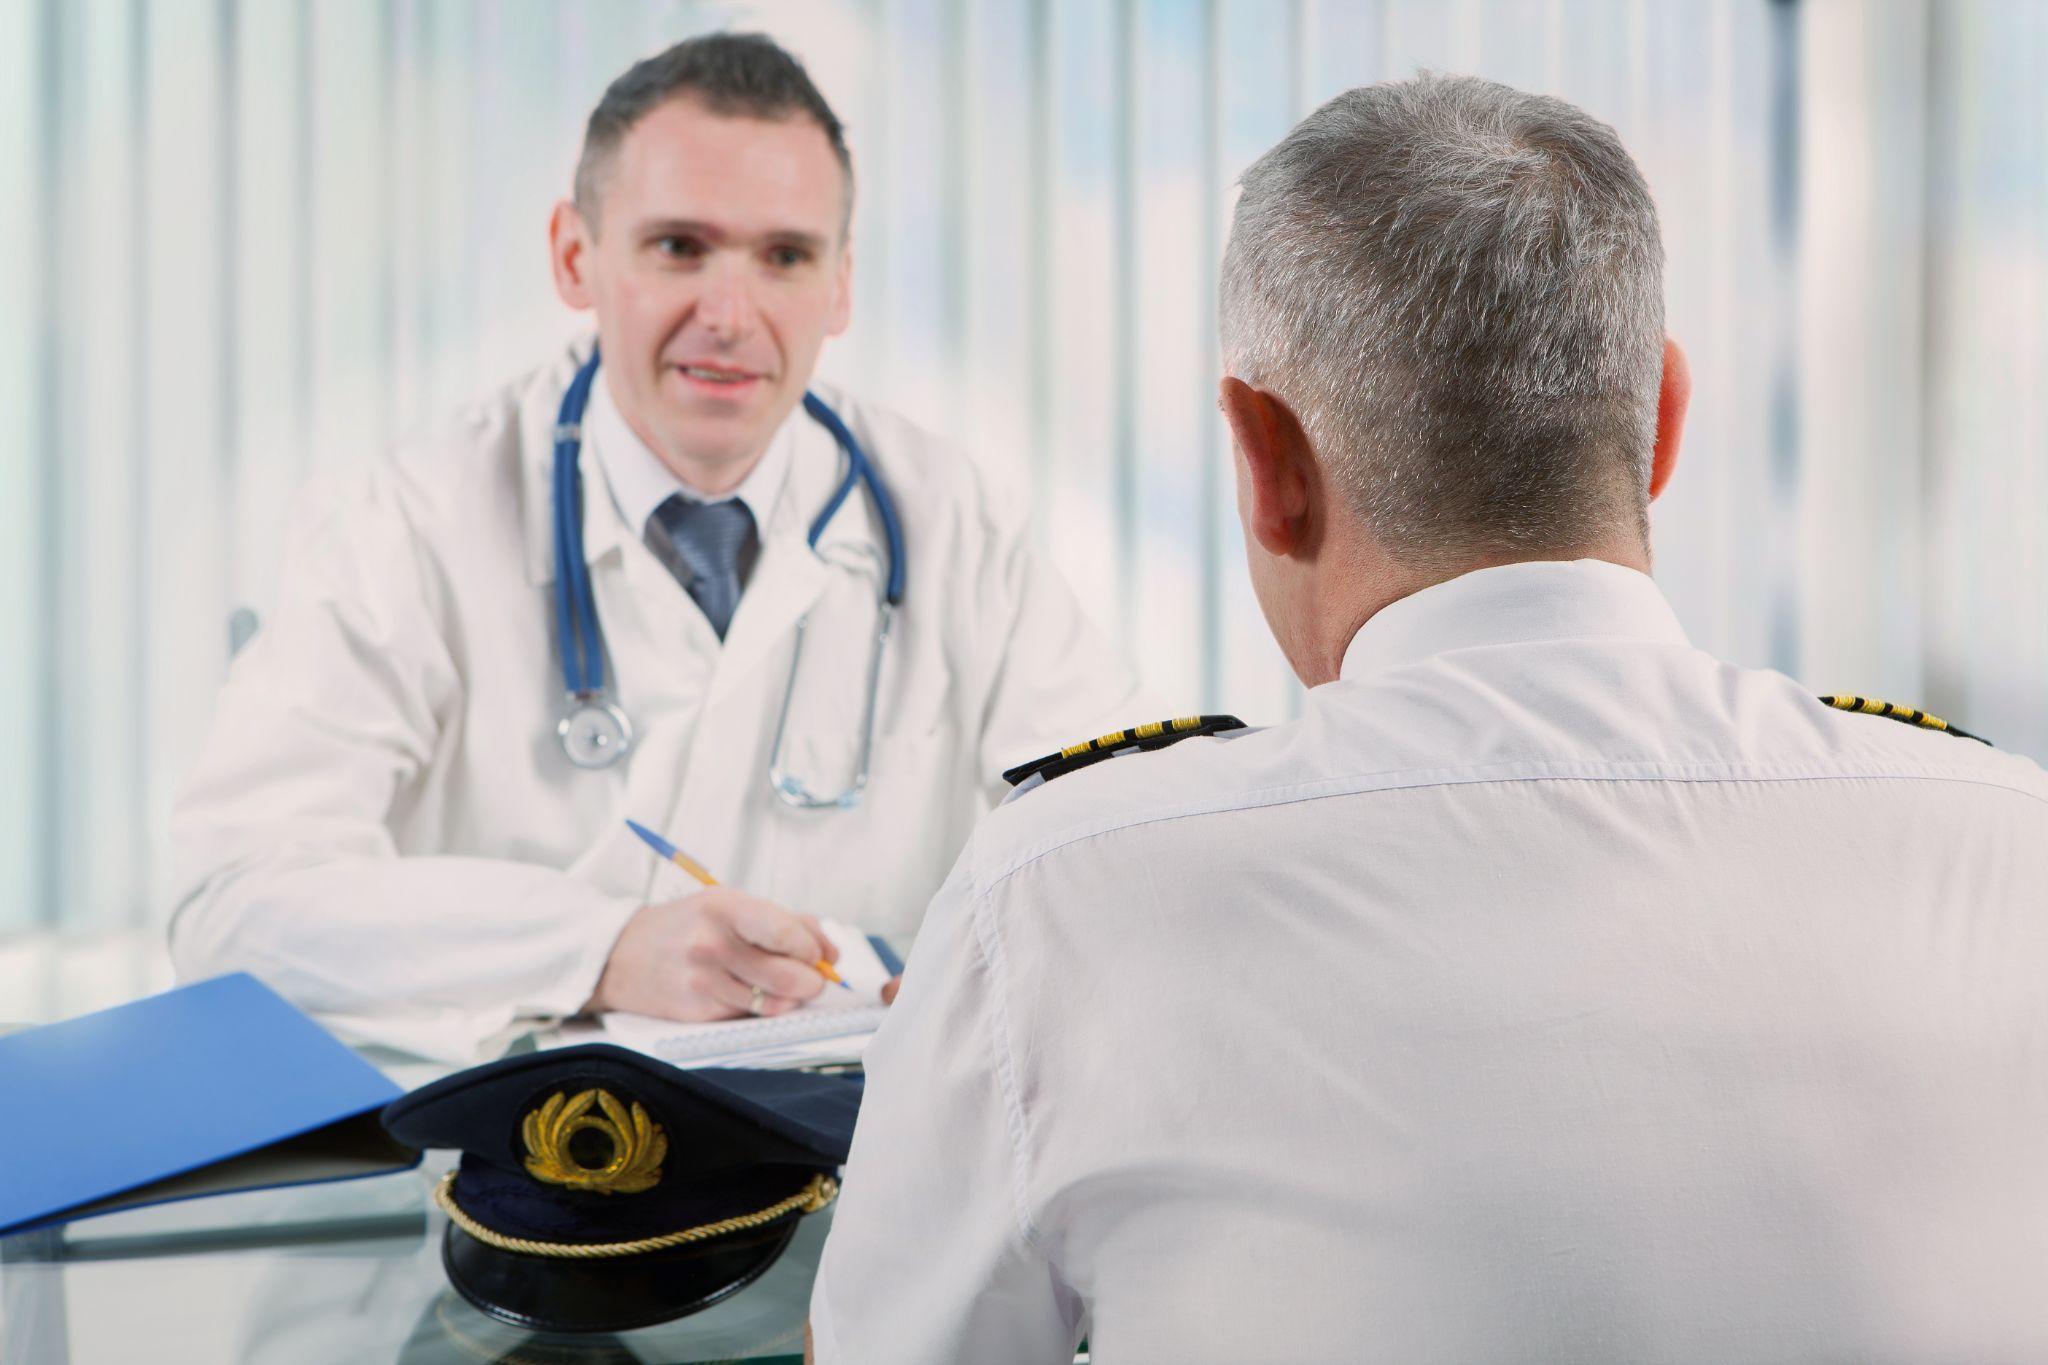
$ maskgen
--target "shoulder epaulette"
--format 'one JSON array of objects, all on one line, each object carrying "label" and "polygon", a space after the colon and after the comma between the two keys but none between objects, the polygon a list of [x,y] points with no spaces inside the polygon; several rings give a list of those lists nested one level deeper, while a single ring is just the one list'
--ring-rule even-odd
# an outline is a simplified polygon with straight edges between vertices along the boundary
[{"label": "shoulder epaulette", "polygon": [[1991,747],[1991,742],[1951,724],[1942,719],[1911,707],[1901,706],[1874,698],[1849,695],[1823,695],[1818,700],[1838,710],[1882,716],[1927,729],[1937,731],[1978,742]]},{"label": "shoulder epaulette", "polygon": [[1001,776],[1014,788],[1036,777],[1043,782],[1120,754],[1162,748],[1184,739],[1246,728],[1244,722],[1231,715],[1201,715],[1156,722],[1118,731],[1070,745],[1059,752],[1006,770]]}]

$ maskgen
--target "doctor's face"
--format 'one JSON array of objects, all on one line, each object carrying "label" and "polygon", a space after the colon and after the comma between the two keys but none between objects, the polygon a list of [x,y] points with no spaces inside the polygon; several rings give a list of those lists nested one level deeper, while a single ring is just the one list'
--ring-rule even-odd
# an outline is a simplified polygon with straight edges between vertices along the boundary
[{"label": "doctor's face", "polygon": [[802,115],[773,120],[719,115],[687,95],[662,104],[635,124],[620,143],[602,187],[597,223],[585,222],[570,203],[558,206],[552,231],[558,292],[573,307],[594,309],[604,357],[602,374],[628,423],[683,479],[710,493],[737,487],[805,390],[825,338],[843,332],[849,320],[851,255],[842,229],[845,177],[823,129]]}]

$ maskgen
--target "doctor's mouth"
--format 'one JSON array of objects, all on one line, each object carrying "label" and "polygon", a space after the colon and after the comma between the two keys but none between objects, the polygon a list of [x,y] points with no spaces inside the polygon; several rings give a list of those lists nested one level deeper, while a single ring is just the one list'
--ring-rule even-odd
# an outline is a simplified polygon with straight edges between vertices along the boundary
[{"label": "doctor's mouth", "polygon": [[698,399],[725,406],[737,406],[759,395],[768,386],[769,374],[708,360],[693,360],[670,365],[669,372],[680,380],[689,394]]}]

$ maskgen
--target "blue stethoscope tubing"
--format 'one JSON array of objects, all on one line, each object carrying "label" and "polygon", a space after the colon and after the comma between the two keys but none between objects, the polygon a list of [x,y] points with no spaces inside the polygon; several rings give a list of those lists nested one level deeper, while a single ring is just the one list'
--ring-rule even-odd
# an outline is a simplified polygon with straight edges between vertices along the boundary
[{"label": "blue stethoscope tubing", "polygon": [[883,528],[890,566],[882,598],[892,609],[900,605],[904,591],[905,565],[902,530],[894,503],[858,440],[837,413],[814,393],[807,391],[803,398],[804,411],[827,430],[848,457],[848,472],[808,530],[808,543],[814,551],[823,532],[858,481],[865,484]]},{"label": "blue stethoscope tubing", "polygon": [[556,610],[565,686],[572,698],[590,698],[605,694],[604,653],[582,542],[583,513],[578,465],[581,442],[581,423],[600,360],[595,347],[590,358],[577,371],[562,399],[554,434],[553,489]]},{"label": "blue stethoscope tubing", "polygon": [[[630,749],[633,736],[629,718],[611,697],[605,678],[605,652],[582,541],[583,507],[579,467],[582,422],[600,361],[596,346],[565,389],[554,432],[553,489],[556,618],[568,710],[557,729],[566,754],[578,767],[610,767]],[[769,782],[783,802],[803,809],[847,809],[857,804],[868,780],[881,659],[905,586],[905,554],[901,522],[894,501],[861,444],[840,416],[813,392],[803,397],[804,411],[828,431],[847,457],[847,472],[808,530],[807,542],[814,552],[822,535],[857,484],[864,484],[882,527],[888,558],[869,670],[861,754],[852,784],[838,793],[821,797],[791,775],[782,761],[783,740],[801,659],[808,613],[798,619],[790,671],[769,760]]]}]

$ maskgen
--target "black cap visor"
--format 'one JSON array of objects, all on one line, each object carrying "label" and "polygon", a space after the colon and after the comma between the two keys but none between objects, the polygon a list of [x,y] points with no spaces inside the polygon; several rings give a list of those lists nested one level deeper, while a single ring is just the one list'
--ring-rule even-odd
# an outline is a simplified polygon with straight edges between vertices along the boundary
[{"label": "black cap visor", "polygon": [[453,1224],[447,1226],[442,1258],[450,1281],[466,1300],[489,1316],[520,1328],[557,1333],[618,1332],[654,1325],[698,1312],[728,1298],[764,1274],[791,1240],[801,1219],[795,1212],[764,1227],[720,1236],[714,1242],[625,1257],[559,1258],[514,1253],[488,1246]]}]

